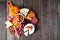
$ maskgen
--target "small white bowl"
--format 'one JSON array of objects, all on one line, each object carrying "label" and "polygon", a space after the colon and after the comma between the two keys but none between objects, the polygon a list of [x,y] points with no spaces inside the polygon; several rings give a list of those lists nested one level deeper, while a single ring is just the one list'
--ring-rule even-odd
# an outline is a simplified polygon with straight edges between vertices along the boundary
[{"label": "small white bowl", "polygon": [[[34,33],[35,29],[34,25],[30,23],[28,23],[28,24],[24,26],[24,33],[25,31],[24,35],[27,36],[28,36],[28,33],[30,35]],[[31,26],[32,26],[32,30],[26,28],[30,26]],[[30,31],[27,31],[28,30]]]},{"label": "small white bowl", "polygon": [[24,20],[24,16],[23,15],[19,13],[20,14],[16,14],[19,15],[23,16],[23,20],[19,23],[22,23]]}]

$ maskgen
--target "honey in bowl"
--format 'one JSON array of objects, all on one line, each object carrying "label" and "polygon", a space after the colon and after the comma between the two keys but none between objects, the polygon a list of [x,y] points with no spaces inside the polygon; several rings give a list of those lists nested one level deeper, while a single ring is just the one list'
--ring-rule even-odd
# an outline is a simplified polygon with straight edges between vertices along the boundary
[{"label": "honey in bowl", "polygon": [[21,23],[24,21],[24,18],[22,14],[17,14],[16,16],[15,14],[14,20]]},{"label": "honey in bowl", "polygon": [[23,22],[24,18],[22,15],[19,15],[19,21],[22,22]]}]

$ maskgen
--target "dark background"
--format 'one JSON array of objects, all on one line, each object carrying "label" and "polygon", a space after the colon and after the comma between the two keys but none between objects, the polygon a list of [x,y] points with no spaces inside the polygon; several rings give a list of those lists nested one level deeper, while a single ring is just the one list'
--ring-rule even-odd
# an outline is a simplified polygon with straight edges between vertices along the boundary
[{"label": "dark background", "polygon": [[[27,37],[24,36],[20,37],[20,40],[60,40],[60,0],[12,0],[13,4],[14,4],[19,7],[24,7],[28,8],[32,10],[36,13],[36,15],[39,20],[38,24],[36,25],[36,29],[35,33]],[[8,12],[7,9],[8,9],[6,3],[8,1],[4,0],[0,0],[0,40],[16,40],[18,39],[13,36],[8,36],[10,35],[5,27],[5,24],[4,23],[6,19],[6,17],[8,13],[6,12]]]}]

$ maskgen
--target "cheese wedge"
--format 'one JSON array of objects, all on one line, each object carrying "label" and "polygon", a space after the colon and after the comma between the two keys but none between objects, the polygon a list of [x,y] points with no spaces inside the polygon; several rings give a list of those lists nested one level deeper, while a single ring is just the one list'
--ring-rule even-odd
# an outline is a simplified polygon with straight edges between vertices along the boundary
[{"label": "cheese wedge", "polygon": [[25,16],[28,14],[29,10],[30,9],[25,8],[21,8],[23,9],[20,9],[20,13],[24,15]]},{"label": "cheese wedge", "polygon": [[6,24],[6,28],[8,28],[13,25],[10,21],[6,21],[5,24]]},{"label": "cheese wedge", "polygon": [[28,36],[28,31],[23,34],[26,36]]}]

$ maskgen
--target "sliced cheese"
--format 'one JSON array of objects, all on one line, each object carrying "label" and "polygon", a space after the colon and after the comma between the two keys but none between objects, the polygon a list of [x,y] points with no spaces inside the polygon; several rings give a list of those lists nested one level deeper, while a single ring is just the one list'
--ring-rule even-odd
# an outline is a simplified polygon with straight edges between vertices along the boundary
[{"label": "sliced cheese", "polygon": [[20,9],[20,13],[24,15],[25,16],[28,14],[29,10],[30,9],[25,8],[21,8],[23,9]]}]

